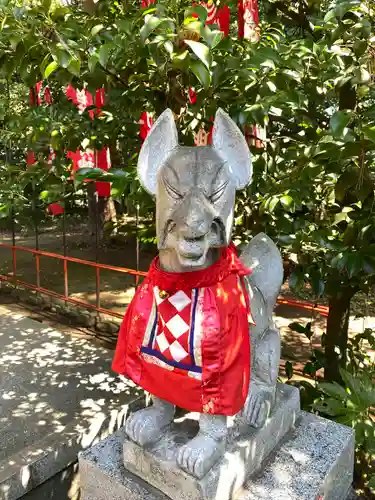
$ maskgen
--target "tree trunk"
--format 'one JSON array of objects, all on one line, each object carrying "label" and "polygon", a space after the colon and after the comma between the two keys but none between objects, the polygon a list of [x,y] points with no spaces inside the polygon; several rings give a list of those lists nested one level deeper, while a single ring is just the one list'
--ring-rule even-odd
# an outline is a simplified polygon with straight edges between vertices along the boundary
[{"label": "tree trunk", "polygon": [[350,310],[350,303],[352,298],[357,291],[349,286],[341,290],[339,295],[330,299],[329,304],[329,312],[327,322],[327,326],[325,352],[325,362],[324,377],[326,381],[332,381],[341,382],[339,367],[345,368],[346,364],[346,356],[348,340],[348,333]]},{"label": "tree trunk", "polygon": [[95,182],[90,182],[87,189],[88,199],[88,205],[89,227],[90,235],[94,242],[102,243],[104,235],[104,227],[106,222],[116,222],[116,211],[114,203],[111,197],[98,197],[96,193]]},{"label": "tree trunk", "polygon": [[349,109],[355,110],[357,102],[356,91],[354,87],[352,87],[352,85],[350,81],[349,81],[342,86],[340,90],[339,97],[339,108],[340,110]]},{"label": "tree trunk", "polygon": [[[329,313],[327,321],[327,334],[325,352],[325,363],[324,376],[325,380],[330,381],[342,382],[339,370],[340,367],[345,368],[346,364],[346,356],[348,340],[348,333],[350,310],[350,303],[352,298],[358,290],[352,287],[348,286],[344,288],[341,288],[339,293],[329,301]],[[357,103],[356,90],[351,82],[347,82],[340,88],[339,95],[339,110],[350,109],[355,110]]]}]

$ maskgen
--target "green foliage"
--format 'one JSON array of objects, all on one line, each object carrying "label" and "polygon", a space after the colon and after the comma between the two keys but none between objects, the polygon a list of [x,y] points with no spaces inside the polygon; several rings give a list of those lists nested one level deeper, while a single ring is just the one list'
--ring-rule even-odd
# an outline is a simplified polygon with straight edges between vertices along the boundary
[{"label": "green foliage", "polygon": [[374,378],[375,372],[374,366],[370,372],[362,371],[356,376],[344,370],[341,370],[341,375],[344,382],[344,386],[334,383],[320,383],[319,388],[323,393],[320,400],[313,405],[313,409],[328,417],[333,419],[338,422],[351,427],[355,430],[356,446],[356,467],[358,476],[362,479],[362,488],[367,491],[374,489],[375,471],[373,466],[373,462],[375,457],[375,418],[374,414],[375,398]]},{"label": "green foliage", "polygon": [[[348,352],[349,361],[346,370],[340,369],[342,383],[333,382],[331,383],[323,382],[316,375],[317,370],[310,371],[307,367],[312,366],[319,369],[316,365],[317,357],[321,362],[320,369],[324,363],[324,356],[323,351],[311,348],[311,355],[303,370],[305,376],[313,378],[314,382],[305,381],[301,383],[292,379],[293,373],[293,363],[286,367],[286,374],[290,382],[301,387],[303,406],[308,412],[312,410],[339,423],[352,427],[355,431],[356,441],[356,465],[357,485],[363,492],[368,493],[373,487],[375,472],[373,465],[375,457],[375,388],[374,384],[375,376],[375,359],[374,355],[375,341],[375,331],[367,328],[365,331],[350,338]],[[310,332],[309,326],[308,328],[296,323],[289,326],[296,331],[302,332],[305,327]]]},{"label": "green foliage", "polygon": [[[118,167],[128,169],[138,148],[137,123],[142,110],[148,109],[158,114],[168,105],[176,114],[184,143],[192,144],[192,135],[203,123],[207,124],[218,106],[226,108],[242,128],[247,124],[266,126],[269,139],[263,152],[254,151],[256,193],[244,192],[238,202],[238,213],[243,215],[237,226],[242,237],[249,237],[252,231],[266,228],[288,252],[299,255],[294,280],[297,287],[309,280],[318,296],[322,294],[327,277],[340,276],[329,288],[358,276],[367,283],[375,265],[371,250],[363,242],[372,244],[373,219],[366,215],[372,206],[373,138],[375,128],[373,108],[373,88],[368,71],[373,15],[365,2],[308,5],[309,30],[300,32],[291,39],[281,25],[263,24],[261,40],[256,44],[231,38],[223,39],[216,26],[206,26],[204,9],[191,6],[190,2],[164,3],[140,11],[138,1],[121,4],[100,1],[95,10],[34,2],[19,8],[10,1],[1,4],[0,54],[3,77],[12,82],[16,77],[29,86],[43,78],[53,87],[54,111],[44,110],[45,127],[42,131],[31,118],[27,124],[34,133],[27,135],[27,147],[51,143],[63,160],[63,150],[83,145],[96,147],[109,142],[122,150]],[[109,101],[99,119],[91,122],[87,113],[77,117],[61,95],[61,88],[69,82],[92,89],[105,85]],[[356,94],[356,109],[339,109],[342,90],[349,82]],[[188,87],[196,88],[197,100],[193,106],[188,97]],[[293,22],[293,4],[286,4],[282,11]],[[272,1],[263,16],[272,18]]]}]

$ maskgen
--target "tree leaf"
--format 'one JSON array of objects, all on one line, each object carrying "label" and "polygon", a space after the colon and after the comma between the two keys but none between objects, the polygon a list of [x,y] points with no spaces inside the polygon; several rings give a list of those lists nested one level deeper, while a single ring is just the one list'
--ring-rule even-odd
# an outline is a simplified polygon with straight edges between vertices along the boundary
[{"label": "tree leaf", "polygon": [[305,332],[304,333],[306,337],[310,340],[313,335],[312,327],[312,323],[310,322],[308,322],[305,328]]},{"label": "tree leaf", "polygon": [[342,111],[342,110],[335,113],[334,113],[330,120],[330,128],[334,136],[342,136],[344,130],[347,126],[351,120],[352,116],[352,112],[346,111]]},{"label": "tree leaf", "polygon": [[7,16],[5,15],[0,25],[0,31],[3,31],[4,27],[5,27],[7,19]]},{"label": "tree leaf", "polygon": [[56,61],[52,61],[46,68],[44,72],[44,78],[48,78],[59,66],[58,62]]},{"label": "tree leaf", "polygon": [[166,51],[170,54],[172,54],[174,49],[173,43],[169,40],[168,40],[164,43],[164,47]]},{"label": "tree leaf", "polygon": [[295,210],[295,203],[293,198],[289,195],[285,195],[280,198],[280,201],[284,208],[286,208],[288,211],[293,213]]},{"label": "tree leaf", "polygon": [[306,363],[303,369],[303,373],[309,376],[314,377],[315,377],[317,369],[311,361],[310,361]]},{"label": "tree leaf", "polygon": [[9,42],[11,46],[14,51],[18,48],[17,47],[21,40],[21,37],[13,35],[9,38]]},{"label": "tree leaf", "polygon": [[369,140],[375,143],[375,127],[364,127],[363,129],[364,137]]},{"label": "tree leaf", "polygon": [[222,32],[218,30],[211,30],[208,26],[204,26],[201,30],[201,33],[202,37],[209,47],[212,49],[214,48],[220,43],[224,36],[223,32]]},{"label": "tree leaf", "polygon": [[265,61],[270,60],[268,61],[279,62],[280,60],[280,56],[276,50],[270,47],[258,47],[255,53],[256,57],[260,59],[262,61],[261,66]]},{"label": "tree leaf", "polygon": [[99,168],[79,168],[75,173],[75,178],[77,178],[77,180],[84,179],[102,180],[107,180],[106,175],[108,173]]},{"label": "tree leaf", "polygon": [[152,32],[162,23],[163,19],[155,16],[150,16],[150,17],[147,21],[142,27],[140,31],[140,38],[143,43],[144,43]]},{"label": "tree leaf", "polygon": [[303,288],[305,283],[305,279],[304,274],[301,269],[296,269],[292,271],[292,272],[289,279],[289,284],[292,290],[298,291],[302,288]]},{"label": "tree leaf", "polygon": [[362,84],[367,83],[371,80],[371,76],[367,69],[362,67],[356,70],[355,75],[352,79],[351,82],[354,84]]},{"label": "tree leaf", "polygon": [[306,332],[306,328],[301,324],[297,322],[292,322],[292,323],[288,325],[291,330],[296,332],[298,333],[305,334]]},{"label": "tree leaf", "polygon": [[210,54],[209,49],[207,46],[202,43],[191,40],[185,40],[185,43],[191,48],[194,53],[202,62],[209,70],[211,63],[211,58]]},{"label": "tree leaf", "polygon": [[210,85],[211,81],[211,76],[204,64],[200,61],[191,61],[190,64],[190,69],[194,74],[198,80],[205,89],[208,89]]},{"label": "tree leaf", "polygon": [[[263,125],[265,120],[266,114],[265,107],[261,104],[257,103],[247,107],[247,111],[250,119],[256,123],[259,124]],[[278,201],[280,201],[279,198]]]},{"label": "tree leaf", "polygon": [[99,61],[99,55],[96,53],[95,53],[91,55],[88,60],[88,67],[90,72],[92,73],[95,69],[96,66]]},{"label": "tree leaf", "polygon": [[195,17],[194,14],[197,16],[200,21],[204,24],[206,21],[208,15],[208,11],[207,10],[204,6],[198,4],[192,6],[185,10],[184,14],[184,18],[186,19],[191,17]]},{"label": "tree leaf", "polygon": [[57,49],[53,54],[53,55],[56,59],[61,67],[66,68],[68,67],[70,63],[72,58],[70,54],[66,51],[65,50]]},{"label": "tree leaf", "polygon": [[266,206],[270,213],[273,213],[276,207],[280,200],[277,196],[273,196],[275,197],[271,197],[267,202]]},{"label": "tree leaf", "polygon": [[336,13],[335,9],[330,9],[332,10],[328,11],[324,18],[324,21],[327,22],[336,17]]},{"label": "tree leaf", "polygon": [[367,485],[369,489],[375,489],[375,475],[373,475],[370,479]]},{"label": "tree leaf", "polygon": [[214,49],[224,38],[224,36],[223,32],[219,31],[211,31],[212,35],[212,37],[208,45],[209,45],[211,49]]},{"label": "tree leaf", "polygon": [[186,50],[181,53],[172,53],[171,58],[174,66],[175,66],[180,69],[187,70],[188,70],[189,65],[190,61],[190,54],[188,50]]},{"label": "tree leaf", "polygon": [[[340,374],[346,386],[350,391],[351,395],[351,400],[354,404],[359,405],[363,402],[361,398],[361,387],[358,380],[350,373],[344,369],[340,368]],[[365,410],[367,406],[362,404],[362,406],[365,406]]]},{"label": "tree leaf", "polygon": [[347,407],[339,401],[335,399],[331,398],[324,401],[322,405],[318,403],[313,405],[313,408],[317,410],[330,416],[334,416],[335,417],[340,415],[344,415],[348,418],[348,414]]},{"label": "tree leaf", "polygon": [[72,59],[67,69],[68,69],[69,72],[76,76],[79,76],[80,74],[80,69],[81,63],[79,59]]},{"label": "tree leaf", "polygon": [[336,382],[331,383],[327,383],[323,382],[319,384],[319,388],[329,396],[340,401],[345,401],[347,400],[349,396],[345,389]]},{"label": "tree leaf", "polygon": [[96,36],[104,27],[104,25],[103,24],[99,24],[95,26],[94,26],[91,31],[91,35],[94,36]]},{"label": "tree leaf", "polygon": [[129,19],[118,19],[120,20],[116,20],[116,25],[119,32],[122,32],[130,35],[132,26],[132,21]]},{"label": "tree leaf", "polygon": [[99,60],[101,65],[105,68],[106,68],[108,61],[111,47],[109,45],[105,44],[101,46],[99,50]]}]

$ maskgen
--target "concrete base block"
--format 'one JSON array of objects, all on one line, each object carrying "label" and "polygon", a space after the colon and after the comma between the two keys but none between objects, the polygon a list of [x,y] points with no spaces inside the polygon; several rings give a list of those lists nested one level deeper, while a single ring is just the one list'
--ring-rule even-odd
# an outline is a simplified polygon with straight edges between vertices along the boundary
[{"label": "concrete base block", "polygon": [[[181,470],[176,464],[178,448],[194,437],[198,430],[198,421],[190,418],[191,414],[180,423],[175,423],[170,431],[157,443],[145,449],[127,439],[124,444],[124,464],[126,469],[140,477],[167,495],[174,500],[180,500],[184,498],[191,500],[215,500],[220,489],[220,499],[227,500],[231,498],[232,492],[241,488],[248,477],[256,472],[263,462],[294,425],[300,415],[300,407],[299,390],[293,386],[279,384],[276,404],[272,415],[261,429],[251,429],[242,419],[236,418],[228,422],[229,428],[229,444],[225,456],[203,478],[199,480]],[[183,491],[184,497],[180,497]]]},{"label": "concrete base block", "polygon": [[[301,417],[294,428],[271,454],[258,472],[245,482],[242,488],[237,489],[236,484],[226,484],[224,479],[218,484],[215,492],[210,492],[215,500],[308,500],[345,500],[348,496],[352,480],[354,456],[354,434],[352,429],[301,411]],[[197,499],[196,492],[190,490],[191,481],[185,484],[181,479],[184,473],[176,469],[165,481],[175,480],[180,489],[178,496],[170,497],[126,469],[123,462],[123,444],[126,439],[125,431],[122,429],[92,448],[82,453],[79,459],[83,500],[169,500],[170,498],[182,500],[193,500]],[[160,470],[151,469],[149,479],[160,474]],[[228,462],[227,468],[237,467],[238,461],[234,464]]]}]

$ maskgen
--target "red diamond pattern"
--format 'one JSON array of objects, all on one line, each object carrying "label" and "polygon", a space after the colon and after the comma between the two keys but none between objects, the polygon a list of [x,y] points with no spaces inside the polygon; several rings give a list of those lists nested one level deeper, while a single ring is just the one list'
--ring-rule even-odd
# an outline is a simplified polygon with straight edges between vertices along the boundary
[{"label": "red diamond pattern", "polygon": [[166,358],[171,361],[187,364],[192,364],[192,360],[189,351],[189,338],[191,315],[192,292],[187,292],[179,291],[170,296],[164,296],[156,286],[154,292],[158,313],[158,319],[157,332],[154,347],[154,349],[158,351]]}]

